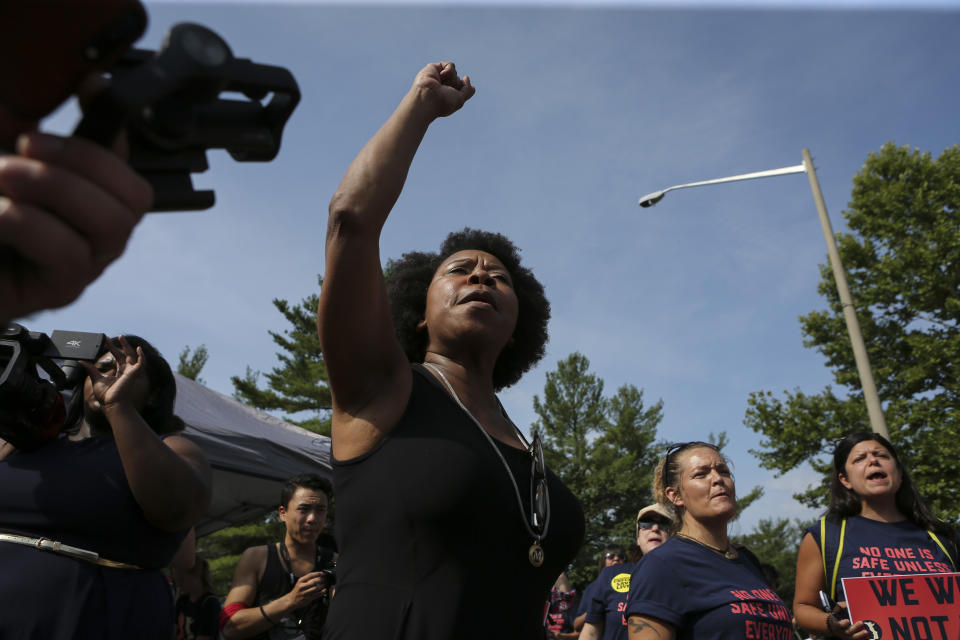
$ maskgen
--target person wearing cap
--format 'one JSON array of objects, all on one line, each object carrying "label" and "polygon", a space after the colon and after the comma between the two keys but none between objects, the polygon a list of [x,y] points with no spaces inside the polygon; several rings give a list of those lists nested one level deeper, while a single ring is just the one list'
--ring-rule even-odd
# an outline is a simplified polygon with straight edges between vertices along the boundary
[{"label": "person wearing cap", "polygon": [[654,550],[669,538],[675,521],[671,513],[664,507],[656,503],[647,506],[639,511],[636,521],[636,551],[640,556],[632,558],[632,562],[607,566],[593,584],[597,585],[586,605],[586,620],[579,636],[581,640],[627,640],[627,631],[626,620],[623,613],[630,588],[630,577],[639,559]]}]

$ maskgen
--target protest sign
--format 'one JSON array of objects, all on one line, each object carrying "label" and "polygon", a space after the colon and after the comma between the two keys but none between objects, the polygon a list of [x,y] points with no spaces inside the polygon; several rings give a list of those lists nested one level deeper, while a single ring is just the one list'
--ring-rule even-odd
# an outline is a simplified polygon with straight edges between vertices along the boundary
[{"label": "protest sign", "polygon": [[960,573],[936,573],[928,574],[842,578],[843,585],[851,620],[864,622],[871,635],[869,640],[960,640]]}]

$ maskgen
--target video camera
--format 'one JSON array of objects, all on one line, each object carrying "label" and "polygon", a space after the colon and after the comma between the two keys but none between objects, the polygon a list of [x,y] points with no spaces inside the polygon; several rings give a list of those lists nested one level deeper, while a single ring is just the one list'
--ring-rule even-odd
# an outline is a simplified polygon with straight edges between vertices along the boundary
[{"label": "video camera", "polygon": [[[225,149],[236,161],[270,161],[278,154],[284,126],[300,99],[299,88],[291,73],[285,68],[254,63],[247,59],[235,58],[226,42],[210,29],[197,24],[181,23],[170,28],[158,52],[134,48],[123,54],[110,71],[112,79],[110,85],[94,97],[74,134],[108,146],[124,127],[128,135],[130,165],[152,184],[156,196],[151,211],[199,210],[214,206],[214,191],[194,191],[190,175],[208,169],[206,149]],[[242,100],[220,98],[222,91],[246,97]]]},{"label": "video camera", "polygon": [[[51,335],[29,331],[19,324],[11,324],[0,331],[0,437],[23,451],[32,451],[57,438],[64,426],[78,418],[82,400],[82,385],[86,372],[79,361],[95,361],[109,339],[103,334],[68,331],[53,331]],[[40,374],[41,370],[47,374],[47,379]]]},{"label": "video camera", "polygon": [[158,51],[129,48],[146,31],[147,13],[139,0],[100,0],[93,4],[66,0],[45,0],[41,2],[0,2],[0,24],[9,25],[0,41],[0,106],[26,125],[44,117],[76,91],[82,80],[92,72],[109,73],[111,83],[92,99],[74,134],[109,147],[120,131],[127,130],[130,164],[154,187],[155,201],[151,211],[199,210],[214,205],[213,191],[193,191],[190,174],[207,170],[206,149],[225,149],[237,161],[271,161],[279,150],[283,128],[301,98],[297,84],[289,70],[234,57],[228,44],[209,28],[186,22],[171,27]]}]

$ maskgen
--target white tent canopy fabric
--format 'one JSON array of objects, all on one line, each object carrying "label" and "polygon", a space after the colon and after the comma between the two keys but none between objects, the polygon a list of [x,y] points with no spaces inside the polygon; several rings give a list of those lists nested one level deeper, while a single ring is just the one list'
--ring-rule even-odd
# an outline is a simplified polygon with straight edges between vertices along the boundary
[{"label": "white tent canopy fabric", "polygon": [[331,480],[331,454],[330,439],[298,427],[211,390],[188,378],[175,373],[177,386],[175,412],[187,425],[184,435],[197,443],[207,456],[213,469],[213,496],[211,504],[203,518],[196,526],[197,536],[206,535],[222,528],[246,523],[277,508],[282,484],[288,478],[303,473],[314,473]]}]

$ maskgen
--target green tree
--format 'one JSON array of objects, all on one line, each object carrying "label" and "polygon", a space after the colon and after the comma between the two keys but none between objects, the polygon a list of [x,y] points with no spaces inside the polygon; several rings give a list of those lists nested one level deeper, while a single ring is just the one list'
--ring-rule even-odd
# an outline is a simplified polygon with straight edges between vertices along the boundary
[{"label": "green tree", "polygon": [[[919,150],[887,143],[878,153],[871,153],[854,179],[851,202],[843,213],[851,233],[837,234],[839,250],[846,270],[892,439],[921,493],[941,517],[955,521],[960,514],[960,484],[954,481],[953,462],[960,454],[960,326],[960,214],[960,146],[949,147],[936,160]],[[750,395],[744,424],[765,437],[754,452],[764,467],[781,474],[808,463],[825,477],[822,483],[795,496],[807,506],[826,505],[829,445],[850,431],[870,428],[841,308],[829,265],[823,264],[819,289],[829,306],[800,318],[805,346],[823,353],[839,391],[830,386],[812,395],[795,388],[779,397],[766,390]]]},{"label": "green tree", "polygon": [[[277,410],[285,413],[284,419],[312,431],[329,436],[331,399],[327,381],[327,374],[320,347],[316,326],[316,312],[319,296],[312,293],[295,306],[282,299],[274,299],[273,304],[291,326],[282,332],[269,331],[272,339],[283,350],[276,355],[281,363],[264,376],[266,380],[266,389],[259,386],[260,372],[247,367],[244,377],[235,376],[231,378],[235,390],[234,397],[248,405],[265,410]],[[294,415],[307,413],[310,417],[297,419]],[[322,277],[317,280],[322,286]]]},{"label": "green tree", "polygon": [[190,346],[185,346],[183,350],[179,355],[179,360],[177,368],[177,372],[182,375],[201,384],[205,384],[205,381],[198,376],[207,362],[209,357],[208,350],[202,343],[200,346],[193,350],[192,355]]},{"label": "green tree", "polygon": [[633,543],[636,513],[639,509],[652,501],[651,483],[659,449],[654,443],[657,427],[662,418],[662,400],[649,407],[644,406],[643,392],[632,385],[624,385],[610,398],[603,396],[603,380],[588,372],[589,360],[578,352],[559,363],[555,371],[547,373],[543,399],[534,396],[534,408],[539,418],[533,427],[543,438],[548,466],[557,474],[580,500],[586,516],[586,541],[577,558],[571,579],[580,589],[596,577],[598,551],[607,543],[616,542],[628,546]]}]

